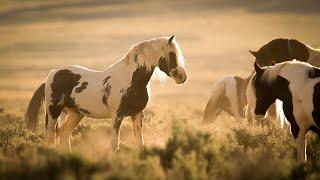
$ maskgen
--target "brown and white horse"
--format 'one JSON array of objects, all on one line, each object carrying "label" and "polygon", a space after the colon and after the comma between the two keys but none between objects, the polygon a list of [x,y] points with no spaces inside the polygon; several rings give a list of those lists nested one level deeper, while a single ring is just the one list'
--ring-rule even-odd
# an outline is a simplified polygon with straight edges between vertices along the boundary
[{"label": "brown and white horse", "polygon": [[[145,109],[149,98],[148,92],[150,79],[155,69],[158,68],[168,76],[174,79],[177,84],[185,83],[187,79],[186,70],[184,66],[184,59],[180,48],[173,35],[171,38],[163,37],[146,40],[132,46],[126,55],[117,62],[103,71],[96,71],[81,66],[73,65],[53,70],[50,72],[45,81],[35,92],[29,104],[25,117],[27,123],[27,127],[34,129],[38,126],[38,115],[41,103],[44,99],[45,109],[45,135],[46,139],[50,144],[54,142],[56,137],[60,137],[60,142],[70,147],[70,134],[79,123],[83,117],[100,118],[112,118],[111,144],[115,152],[119,147],[121,122],[125,117],[130,116],[133,124],[134,134],[137,139],[139,146],[143,147],[144,143],[142,132],[142,128],[144,116],[143,110]],[[58,122],[63,122],[62,127],[58,126]]]},{"label": "brown and white horse", "polygon": [[228,76],[218,79],[214,85],[211,96],[206,104],[203,116],[203,122],[205,123],[210,122],[215,120],[221,112],[225,112],[235,117],[238,122],[242,122],[245,117],[245,110],[247,103],[245,92],[248,84],[253,74],[246,77],[248,78],[244,78],[237,76]]},{"label": "brown and white horse", "polygon": [[291,126],[291,131],[296,141],[297,147],[297,160],[301,162],[306,162],[306,143],[305,134],[310,130],[315,132],[320,135],[320,75],[320,69],[307,63],[296,61],[290,61],[277,64],[274,66],[268,66],[261,68],[256,62],[254,66],[256,72],[249,83],[246,93],[248,100],[248,105],[247,114],[257,119],[264,118],[266,114],[267,109],[278,99],[282,101],[284,114]]}]

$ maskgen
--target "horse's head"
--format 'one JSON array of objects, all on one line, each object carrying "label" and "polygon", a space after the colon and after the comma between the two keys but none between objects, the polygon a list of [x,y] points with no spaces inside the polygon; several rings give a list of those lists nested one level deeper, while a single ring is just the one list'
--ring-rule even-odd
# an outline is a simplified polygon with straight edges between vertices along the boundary
[{"label": "horse's head", "polygon": [[175,40],[173,35],[172,37],[168,38],[165,43],[162,47],[163,53],[159,60],[158,65],[159,69],[165,73],[170,77],[174,79],[177,84],[185,83],[187,79],[187,75],[186,70],[184,66],[184,59],[182,55],[182,53],[179,46],[177,42]]},{"label": "horse's head", "polygon": [[268,109],[275,101],[277,99],[283,100],[286,95],[287,97],[289,85],[289,81],[278,74],[281,69],[281,65],[274,66],[270,67],[262,68],[255,62],[254,66],[255,68],[255,73],[249,84],[246,92],[249,110],[251,115],[256,119],[260,119],[265,117]]},{"label": "horse's head", "polygon": [[272,65],[272,62],[275,61],[276,61],[270,53],[271,52],[266,51],[266,49],[265,48],[261,48],[259,51],[255,51],[249,50],[249,51],[255,58],[255,62],[257,62],[257,64],[264,67],[264,66],[268,66]]},{"label": "horse's head", "polygon": [[257,63],[261,66],[268,66],[272,65],[272,61],[278,63],[286,61],[290,61],[294,59],[301,61],[307,62],[309,57],[309,51],[307,46],[300,42],[294,39],[288,39],[280,38],[278,39],[274,39],[261,47],[258,51],[253,51],[249,50],[250,53],[254,56]]}]

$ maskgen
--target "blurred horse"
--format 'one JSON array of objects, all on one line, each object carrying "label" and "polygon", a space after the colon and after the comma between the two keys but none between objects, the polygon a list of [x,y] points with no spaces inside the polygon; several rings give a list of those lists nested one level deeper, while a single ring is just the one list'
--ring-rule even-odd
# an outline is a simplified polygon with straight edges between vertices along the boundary
[{"label": "blurred horse", "polygon": [[[186,70],[184,66],[184,59],[180,48],[173,35],[171,38],[163,37],[143,41],[132,46],[126,55],[117,62],[103,71],[95,71],[81,66],[73,65],[51,71],[44,82],[35,92],[28,106],[25,116],[27,127],[34,129],[38,127],[38,113],[43,100],[45,105],[45,134],[46,140],[50,145],[59,137],[62,144],[71,148],[70,143],[70,137],[73,130],[85,116],[93,118],[112,118],[111,139],[111,144],[114,151],[119,148],[121,122],[125,117],[130,116],[133,124],[134,134],[140,147],[144,145],[142,130],[144,115],[143,111],[147,104],[149,97],[149,81],[156,67],[157,67],[168,76],[174,79],[177,84],[184,83],[187,79]],[[60,120],[64,124],[58,126]]]},{"label": "blurred horse", "polygon": [[247,116],[251,116],[256,119],[264,118],[269,107],[277,98],[283,102],[283,108],[284,114],[291,126],[291,131],[296,141],[297,147],[297,160],[301,162],[306,162],[306,145],[305,134],[310,130],[316,132],[320,138],[320,134],[320,85],[320,69],[307,63],[296,61],[289,62],[285,62],[277,64],[274,66],[267,66],[262,68],[255,62],[255,73],[250,81],[246,92],[248,100],[248,108],[246,114]]},{"label": "blurred horse", "polygon": [[251,74],[246,78],[242,78],[238,76],[229,76],[218,79],[214,85],[213,89],[212,94],[206,105],[203,116],[203,122],[206,123],[214,120],[218,117],[221,112],[225,112],[232,116],[234,116],[238,122],[242,122],[245,117],[245,109],[247,104],[247,100],[245,94],[246,89],[249,81],[253,74]]}]

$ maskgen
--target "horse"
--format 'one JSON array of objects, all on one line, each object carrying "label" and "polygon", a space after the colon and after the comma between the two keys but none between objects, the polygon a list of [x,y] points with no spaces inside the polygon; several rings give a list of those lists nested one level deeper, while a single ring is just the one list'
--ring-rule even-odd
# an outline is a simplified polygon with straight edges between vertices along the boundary
[{"label": "horse", "polygon": [[246,89],[250,79],[251,79],[252,74],[245,78],[237,76],[228,76],[218,79],[214,85],[211,97],[209,99],[205,107],[204,114],[202,119],[204,123],[208,123],[210,121],[214,121],[218,117],[221,112],[225,112],[230,115],[235,117],[237,121],[242,123],[245,116],[245,109],[247,104],[247,100],[245,94]]},{"label": "horse", "polygon": [[[35,92],[28,106],[25,117],[27,127],[31,129],[36,129],[38,125],[38,116],[40,107],[44,100],[45,108],[45,141],[49,144],[56,144],[58,136],[60,139],[60,143],[71,150],[70,137],[72,132],[84,117],[88,117],[101,119],[112,118],[111,139],[111,146],[115,153],[119,147],[121,122],[126,117],[131,117],[133,126],[134,134],[138,145],[143,148],[144,142],[142,130],[144,115],[144,110],[147,104],[149,97],[149,82],[154,71],[159,69],[174,80],[178,84],[182,84],[186,82],[187,78],[183,55],[178,43],[173,36],[169,37],[161,37],[143,41],[132,46],[129,50],[126,55],[103,71],[97,71],[76,65],[72,65],[57,69],[51,71],[45,80]],[[65,122],[60,126],[58,122]]]},{"label": "horse", "polygon": [[272,62],[279,63],[286,61],[290,61],[294,59],[299,60],[297,61],[307,62],[312,65],[319,67],[320,67],[320,50],[318,49],[313,48],[295,39],[288,39],[280,38],[278,39],[274,39],[261,47],[258,51],[254,51],[250,50],[248,51],[255,57],[255,61],[261,66],[271,66]]},{"label": "horse", "polygon": [[[298,60],[298,61],[307,62],[315,66],[320,67],[320,50],[314,48],[299,41],[295,39],[277,38],[279,39],[274,39],[269,42],[261,47],[258,51],[254,51],[250,50],[249,51],[255,58],[255,62],[257,62],[261,67],[268,66],[287,61]],[[277,114],[277,111],[281,113],[281,102],[277,100],[277,105],[272,105],[268,111],[270,115],[275,117],[278,116],[283,126],[283,119],[281,119],[281,114]]]},{"label": "horse", "polygon": [[250,81],[246,91],[248,106],[246,116],[251,116],[257,119],[265,118],[266,112],[270,105],[274,103],[277,98],[283,102],[283,112],[290,125],[291,132],[296,142],[297,150],[297,160],[300,162],[306,162],[306,145],[305,134],[310,130],[316,132],[320,138],[320,105],[319,101],[320,95],[320,69],[307,63],[294,60],[295,61],[289,62],[289,61],[280,63],[273,66],[260,67],[256,62],[254,63],[255,73]]}]

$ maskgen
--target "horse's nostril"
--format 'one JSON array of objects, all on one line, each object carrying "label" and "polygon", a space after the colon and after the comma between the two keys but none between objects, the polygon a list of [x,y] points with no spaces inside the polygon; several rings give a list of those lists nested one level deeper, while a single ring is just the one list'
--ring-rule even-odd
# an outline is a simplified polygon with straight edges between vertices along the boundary
[{"label": "horse's nostril", "polygon": [[181,74],[179,74],[178,79],[183,79],[183,78]]}]

